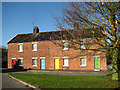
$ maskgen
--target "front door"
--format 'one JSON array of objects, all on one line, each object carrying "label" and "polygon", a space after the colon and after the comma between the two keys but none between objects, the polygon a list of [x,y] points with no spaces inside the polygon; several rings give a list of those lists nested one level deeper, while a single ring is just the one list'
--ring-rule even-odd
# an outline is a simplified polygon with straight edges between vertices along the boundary
[{"label": "front door", "polygon": [[14,60],[16,59],[12,60],[12,68],[14,69],[16,64],[16,60]]},{"label": "front door", "polygon": [[59,59],[55,59],[55,69],[59,69]]},{"label": "front door", "polygon": [[100,58],[99,57],[95,57],[94,60],[95,67],[94,68],[96,69],[100,69]]},{"label": "front door", "polygon": [[45,69],[45,59],[41,59],[41,69]]}]

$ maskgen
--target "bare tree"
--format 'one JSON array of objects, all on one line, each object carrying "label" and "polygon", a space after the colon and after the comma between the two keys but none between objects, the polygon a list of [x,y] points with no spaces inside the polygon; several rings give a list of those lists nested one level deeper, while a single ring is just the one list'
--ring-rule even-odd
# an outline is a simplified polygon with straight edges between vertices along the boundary
[{"label": "bare tree", "polygon": [[[69,47],[76,49],[80,49],[81,51],[80,45],[81,45],[85,44],[87,48],[83,50],[89,50],[105,52],[111,51],[113,52],[112,65],[112,73],[113,71],[112,78],[113,80],[117,80],[119,79],[118,66],[118,56],[119,49],[118,51],[119,45],[118,47],[118,42],[120,39],[120,31],[119,27],[120,21],[120,2],[71,2],[73,3],[69,3],[69,7],[63,9],[64,13],[65,14],[61,17],[57,16],[58,17],[55,17],[57,28],[62,29],[60,30],[66,31],[69,33],[69,36],[67,36],[68,34],[62,35],[64,34],[61,34],[61,38],[62,40],[65,39],[69,41]],[[89,37],[94,38],[85,43],[83,43],[83,41],[85,37]],[[99,48],[91,48],[90,46],[94,44],[96,44],[100,46]],[[72,29],[74,28],[72,27],[78,27],[76,28]]]}]

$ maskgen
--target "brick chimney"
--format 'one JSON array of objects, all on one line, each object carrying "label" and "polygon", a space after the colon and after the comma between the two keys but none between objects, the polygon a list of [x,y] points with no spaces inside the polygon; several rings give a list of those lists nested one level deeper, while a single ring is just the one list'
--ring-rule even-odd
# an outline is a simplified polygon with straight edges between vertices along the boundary
[{"label": "brick chimney", "polygon": [[74,23],[74,29],[79,29],[79,27],[78,23]]},{"label": "brick chimney", "polygon": [[39,33],[39,31],[38,27],[34,27],[33,32],[34,33]]}]

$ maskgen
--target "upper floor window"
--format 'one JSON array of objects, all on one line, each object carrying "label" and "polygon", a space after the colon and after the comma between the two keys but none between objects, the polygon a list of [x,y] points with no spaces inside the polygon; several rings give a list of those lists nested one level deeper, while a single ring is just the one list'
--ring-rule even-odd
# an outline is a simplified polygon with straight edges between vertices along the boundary
[{"label": "upper floor window", "polygon": [[21,44],[18,45],[18,50],[19,52],[23,52],[23,45]]},{"label": "upper floor window", "polygon": [[32,46],[32,51],[37,51],[37,43],[33,43]]},{"label": "upper floor window", "polygon": [[66,40],[64,41],[63,42],[63,50],[68,50],[68,41]]},{"label": "upper floor window", "polygon": [[81,43],[80,48],[82,49],[86,49],[85,45],[86,41],[84,40],[82,40]]},{"label": "upper floor window", "polygon": [[81,61],[80,59],[81,63],[80,67],[81,66],[86,66],[86,57],[81,57]]},{"label": "upper floor window", "polygon": [[63,61],[63,66],[69,66],[68,58],[64,58]]},{"label": "upper floor window", "polygon": [[23,59],[18,59],[19,67],[23,67]]}]

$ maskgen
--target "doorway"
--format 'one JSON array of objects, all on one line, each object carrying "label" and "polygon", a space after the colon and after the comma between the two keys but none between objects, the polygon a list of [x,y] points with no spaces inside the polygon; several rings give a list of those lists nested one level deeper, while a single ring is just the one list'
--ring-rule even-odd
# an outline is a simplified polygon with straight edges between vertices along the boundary
[{"label": "doorway", "polygon": [[45,69],[45,59],[41,59],[41,69]]},{"label": "doorway", "polygon": [[100,58],[98,57],[94,57],[94,69],[100,69]]},{"label": "doorway", "polygon": [[14,58],[12,61],[12,68],[14,69],[16,65],[16,60]]},{"label": "doorway", "polygon": [[59,59],[57,58],[55,58],[55,69],[59,69]]}]

